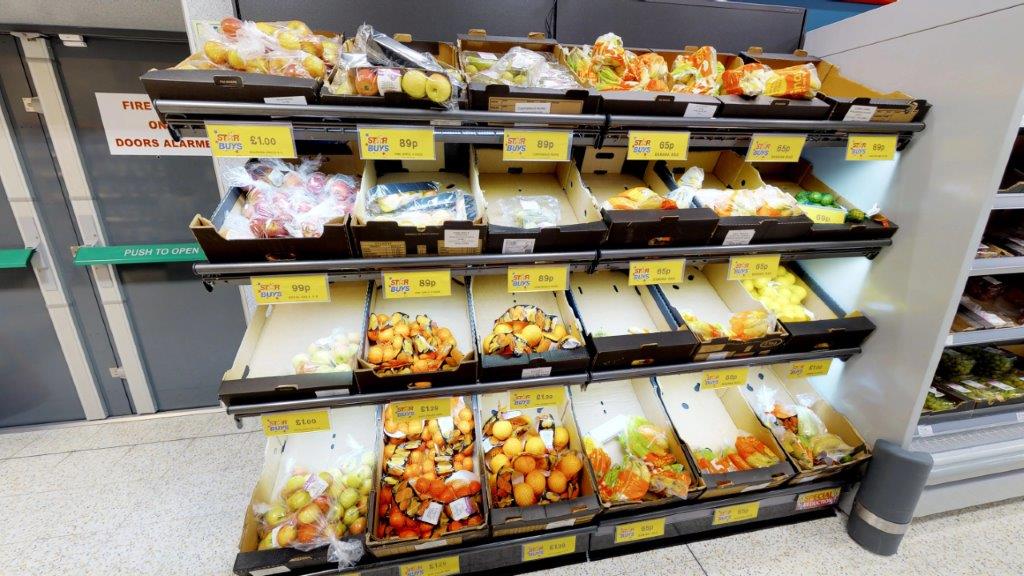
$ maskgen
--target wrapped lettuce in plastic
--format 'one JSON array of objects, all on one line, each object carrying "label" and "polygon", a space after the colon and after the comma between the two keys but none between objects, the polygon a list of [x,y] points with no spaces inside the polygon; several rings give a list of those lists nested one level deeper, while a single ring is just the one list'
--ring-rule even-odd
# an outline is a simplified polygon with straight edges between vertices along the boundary
[{"label": "wrapped lettuce in plastic", "polygon": [[449,220],[476,220],[478,212],[474,196],[452,185],[444,189],[436,182],[413,182],[405,183],[379,184],[370,189],[367,195],[365,208],[368,219],[397,221],[400,225],[417,226],[440,225]]},{"label": "wrapped lettuce in plastic", "polygon": [[751,97],[759,95],[764,92],[766,81],[771,70],[767,65],[756,63],[750,63],[735,69],[724,71],[722,75],[722,84],[720,93],[726,95],[738,95]]},{"label": "wrapped lettuce in plastic", "polygon": [[762,385],[755,392],[756,404],[760,418],[772,431],[786,452],[805,470],[849,461],[855,454],[855,448],[848,445],[837,435],[829,432],[823,422],[810,407],[816,399],[802,394],[796,397],[797,404],[783,404],[776,399],[778,394],[775,389]]},{"label": "wrapped lettuce in plastic", "polygon": [[560,203],[558,199],[548,195],[534,195],[532,196],[515,196],[511,198],[501,198],[494,202],[494,209],[490,211],[490,222],[499,225],[531,229],[557,226],[560,213]]}]

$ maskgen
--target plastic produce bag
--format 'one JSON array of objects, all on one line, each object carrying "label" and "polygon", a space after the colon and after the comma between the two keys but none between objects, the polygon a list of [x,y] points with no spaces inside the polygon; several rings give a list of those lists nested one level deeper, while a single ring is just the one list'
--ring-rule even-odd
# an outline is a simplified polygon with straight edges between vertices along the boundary
[{"label": "plastic produce bag", "polygon": [[533,195],[531,196],[516,196],[512,198],[501,198],[494,202],[494,208],[490,222],[498,225],[525,228],[540,228],[557,226],[560,214],[560,203],[557,198],[545,195]]},{"label": "plastic produce bag", "polygon": [[771,429],[785,451],[804,469],[810,469],[817,466],[834,464],[848,461],[854,453],[854,448],[848,445],[838,436],[829,432],[826,426],[811,408],[816,399],[807,395],[797,395],[795,404],[782,404],[777,399],[777,393],[775,389],[762,385],[755,391],[755,403],[762,421]]},{"label": "plastic produce bag", "polygon": [[355,85],[357,70],[361,68],[370,68],[371,66],[366,54],[342,52],[338,58],[337,68],[328,86],[328,90],[331,94],[342,95],[353,95],[357,93]]},{"label": "plastic produce bag", "polygon": [[677,188],[671,191],[667,194],[667,198],[675,202],[678,207],[687,207],[691,206],[694,198],[699,190],[702,188],[705,175],[703,169],[698,166],[693,166],[686,169],[676,182]]},{"label": "plastic produce bag", "polygon": [[713,209],[720,216],[754,216],[781,217],[795,216],[801,214],[795,198],[774,186],[768,185],[752,190],[718,190],[705,188],[696,192],[695,198],[698,205]]},{"label": "plastic produce bag", "polygon": [[605,201],[601,207],[606,210],[671,210],[679,208],[675,201],[661,196],[650,189],[645,187],[635,187],[619,193]]},{"label": "plastic produce bag", "polygon": [[337,327],[329,336],[318,339],[311,344],[306,353],[297,354],[292,360],[292,368],[296,374],[339,372],[351,372],[361,345],[362,339],[358,333],[351,332],[347,333]]},{"label": "plastic produce bag", "polygon": [[768,74],[765,82],[764,95],[772,97],[809,100],[814,98],[821,86],[814,64],[810,63],[776,70],[771,70]]},{"label": "plastic produce bag", "polygon": [[682,93],[706,95],[717,95],[721,84],[721,77],[724,72],[724,66],[718,62],[716,50],[710,46],[703,46],[690,54],[680,55],[675,58],[670,75],[673,82],[671,91]]},{"label": "plastic produce bag", "polygon": [[479,71],[469,79],[474,82],[515,86],[566,90],[581,87],[570,71],[558,63],[549,61],[544,55],[521,47],[515,46],[491,64],[482,60],[473,60],[473,65]]},{"label": "plastic produce bag", "polygon": [[763,94],[767,79],[772,69],[764,64],[750,63],[735,69],[725,70],[722,75],[722,84],[720,93],[724,95],[738,95],[751,97]]},{"label": "plastic produce bag", "polygon": [[625,429],[620,436],[620,440],[627,453],[645,461],[660,465],[666,463],[666,456],[669,461],[673,459],[668,449],[668,439],[665,431],[655,426],[645,418],[634,416],[629,419]]},{"label": "plastic produce bag", "polygon": [[358,28],[353,40],[354,52],[365,54],[371,63],[376,66],[407,68],[416,68],[436,72],[444,72],[443,66],[430,54],[419,52],[392,38],[380,32],[375,31],[372,26],[364,23]]},{"label": "plastic produce bag", "polygon": [[206,38],[201,52],[194,54],[174,68],[179,69],[230,70],[303,78],[324,79],[337,58],[341,48],[337,38],[314,34],[305,23],[299,21],[281,22],[260,22],[242,21],[232,17],[222,19],[218,30],[208,29],[201,31],[200,36]]},{"label": "plastic produce bag", "polygon": [[477,216],[477,207],[473,195],[453,186],[443,189],[438,182],[415,182],[407,183],[379,184],[370,189],[367,195],[365,209],[369,220],[391,220],[403,225],[415,226],[440,225],[449,220],[475,220]]}]

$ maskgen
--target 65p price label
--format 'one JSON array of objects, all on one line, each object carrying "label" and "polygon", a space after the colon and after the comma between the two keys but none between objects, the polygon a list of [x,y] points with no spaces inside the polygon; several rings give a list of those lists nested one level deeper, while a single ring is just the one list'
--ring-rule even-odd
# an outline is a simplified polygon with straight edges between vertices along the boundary
[{"label": "65p price label", "polygon": [[848,143],[845,160],[850,161],[888,161],[894,159],[897,143],[897,135],[859,135],[853,134],[848,137]]},{"label": "65p price label", "polygon": [[568,161],[570,157],[570,151],[572,136],[572,132],[564,130],[504,130],[503,149],[503,161]]},{"label": "65p price label", "polygon": [[798,162],[807,137],[802,135],[753,134],[746,158],[746,162]]},{"label": "65p price label", "polygon": [[360,156],[364,159],[423,160],[435,160],[436,156],[434,129],[429,127],[411,128],[393,128],[359,127]]},{"label": "65p price label", "polygon": [[293,276],[251,277],[251,286],[254,299],[257,305],[295,303],[330,302],[330,292],[326,275],[302,275]]},{"label": "65p price label", "polygon": [[689,132],[647,131],[629,131],[629,145],[627,151],[627,159],[632,160],[686,160],[688,151]]},{"label": "65p price label", "polygon": [[568,270],[566,266],[530,266],[526,267],[509,267],[507,274],[507,289],[508,293],[539,291],[564,291],[567,287]]},{"label": "65p price label", "polygon": [[386,299],[394,299],[426,297],[451,296],[451,270],[430,270],[428,271],[394,271],[382,273],[382,290]]},{"label": "65p price label", "polygon": [[780,260],[780,254],[771,254],[767,255],[741,256],[734,256],[730,258],[727,280],[739,280],[763,278],[769,278],[775,275],[777,272]]},{"label": "65p price label", "polygon": [[628,285],[645,285],[671,283],[677,283],[682,281],[685,264],[685,258],[675,260],[646,260],[630,261]]},{"label": "65p price label", "polygon": [[212,155],[216,157],[233,157],[294,158],[296,154],[291,124],[281,123],[223,124],[207,123],[206,127]]}]

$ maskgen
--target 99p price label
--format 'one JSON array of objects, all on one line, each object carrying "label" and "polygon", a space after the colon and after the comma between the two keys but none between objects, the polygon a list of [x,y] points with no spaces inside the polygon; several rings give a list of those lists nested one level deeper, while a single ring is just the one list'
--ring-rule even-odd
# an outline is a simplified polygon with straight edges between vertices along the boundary
[{"label": "99p price label", "polygon": [[560,162],[569,160],[572,135],[572,131],[562,130],[504,130],[503,149],[503,161],[553,161]]},{"label": "99p price label", "polygon": [[360,156],[364,159],[421,160],[434,160],[436,157],[434,129],[429,127],[395,128],[359,127]]},{"label": "99p price label", "polygon": [[382,273],[382,289],[385,299],[393,299],[447,296],[451,295],[451,275],[450,270],[430,270],[428,271],[386,271]]},{"label": "99p price label", "polygon": [[330,302],[330,296],[329,286],[326,275],[302,275],[300,276],[286,276],[252,277],[251,282],[252,293],[256,304],[261,305],[289,303],[299,303]]}]

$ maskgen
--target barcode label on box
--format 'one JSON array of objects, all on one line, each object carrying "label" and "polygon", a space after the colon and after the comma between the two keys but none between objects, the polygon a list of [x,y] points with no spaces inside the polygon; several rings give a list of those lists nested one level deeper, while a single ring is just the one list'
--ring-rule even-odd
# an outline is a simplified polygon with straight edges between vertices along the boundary
[{"label": "barcode label on box", "polygon": [[723,246],[738,245],[746,245],[750,243],[755,234],[755,230],[752,229],[748,230],[731,230],[727,232],[723,241]]},{"label": "barcode label on box", "polygon": [[852,121],[867,122],[871,121],[878,108],[874,106],[852,105],[844,117],[843,121]]},{"label": "barcode label on box", "polygon": [[697,118],[709,118],[713,117],[715,112],[717,109],[717,105],[711,104],[688,104],[684,112],[684,117]]},{"label": "barcode label on box", "polygon": [[529,113],[550,114],[551,102],[516,102],[514,106],[515,113]]},{"label": "barcode label on box", "polygon": [[274,104],[286,104],[305,105],[307,102],[304,96],[299,95],[297,96],[266,97],[265,97],[263,102]]},{"label": "barcode label on box", "polygon": [[551,375],[552,366],[544,366],[546,367],[527,368],[522,370],[522,378],[525,379],[530,378],[534,378],[547,377]]},{"label": "barcode label on box", "polygon": [[532,238],[528,239],[504,239],[502,246],[502,254],[516,254],[533,253],[536,240]]},{"label": "barcode label on box", "polygon": [[480,240],[480,230],[464,230],[446,229],[444,232],[444,243],[446,248],[478,248]]}]

